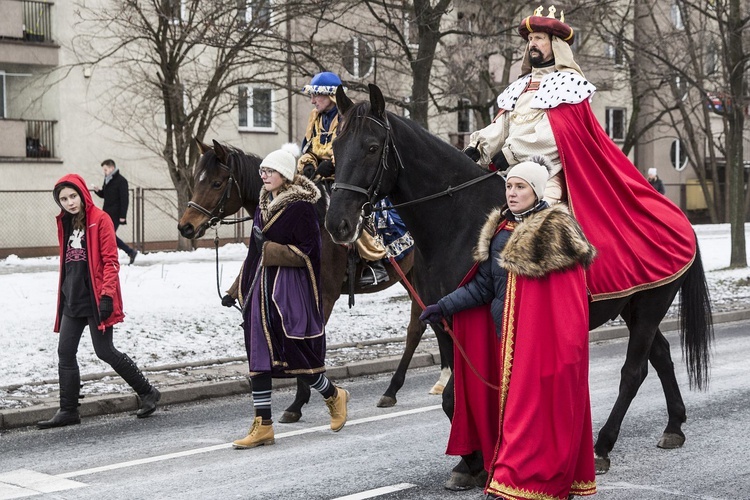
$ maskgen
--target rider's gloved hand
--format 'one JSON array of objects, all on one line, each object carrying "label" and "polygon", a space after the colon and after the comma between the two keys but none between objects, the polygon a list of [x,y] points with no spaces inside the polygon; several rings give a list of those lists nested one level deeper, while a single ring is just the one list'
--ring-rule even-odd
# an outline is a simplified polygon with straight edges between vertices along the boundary
[{"label": "rider's gloved hand", "polygon": [[465,148],[463,152],[467,156],[474,162],[478,162],[481,156],[480,152],[477,148],[473,146],[468,146],[470,147]]},{"label": "rider's gloved hand", "polygon": [[437,304],[432,304],[427,306],[421,314],[419,318],[422,321],[428,324],[435,324],[440,322],[443,317],[443,313],[441,307]]},{"label": "rider's gloved hand", "polygon": [[322,178],[332,177],[334,173],[334,166],[331,160],[326,159],[320,162],[315,174]]},{"label": "rider's gloved hand", "polygon": [[497,171],[502,171],[507,170],[510,166],[505,156],[501,150],[496,154],[492,157],[491,161]]},{"label": "rider's gloved hand", "polygon": [[315,174],[315,166],[312,164],[305,164],[302,171],[302,174],[309,179],[313,178]]},{"label": "rider's gloved hand", "polygon": [[227,294],[222,297],[221,302],[222,306],[227,307],[232,307],[235,305],[236,299],[230,295],[228,294]]}]

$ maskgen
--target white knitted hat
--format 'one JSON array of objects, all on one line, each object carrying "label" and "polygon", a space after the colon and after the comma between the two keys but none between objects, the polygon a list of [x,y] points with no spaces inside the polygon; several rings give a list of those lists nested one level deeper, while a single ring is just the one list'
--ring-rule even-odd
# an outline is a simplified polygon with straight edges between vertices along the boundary
[{"label": "white knitted hat", "polygon": [[657,169],[655,168],[649,168],[648,171],[648,175],[658,176],[657,175]]},{"label": "white knitted hat", "polygon": [[544,156],[534,156],[528,161],[522,162],[511,168],[506,177],[507,180],[512,177],[516,177],[524,180],[531,186],[535,193],[537,200],[541,201],[543,199],[547,181],[549,177],[549,162]]},{"label": "white knitted hat", "polygon": [[285,150],[281,149],[269,153],[259,166],[275,170],[288,180],[293,180],[296,172],[296,160],[293,154]]}]

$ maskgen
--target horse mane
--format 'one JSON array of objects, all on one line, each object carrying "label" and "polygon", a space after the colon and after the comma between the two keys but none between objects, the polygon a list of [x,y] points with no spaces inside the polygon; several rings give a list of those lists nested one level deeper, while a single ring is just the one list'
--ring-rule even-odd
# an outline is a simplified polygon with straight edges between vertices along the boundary
[{"label": "horse mane", "polygon": [[[412,133],[416,134],[421,143],[427,143],[449,157],[449,161],[457,161],[474,169],[476,174],[487,173],[487,170],[483,168],[471,160],[460,150],[423,127],[413,120],[398,115],[388,111],[386,111],[387,118],[390,123],[398,122],[408,128]],[[338,137],[342,137],[349,134],[356,134],[362,132],[365,126],[366,120],[351,119],[365,117],[371,114],[371,104],[367,101],[363,101],[355,104],[344,114],[344,118],[342,122],[339,126]]]}]

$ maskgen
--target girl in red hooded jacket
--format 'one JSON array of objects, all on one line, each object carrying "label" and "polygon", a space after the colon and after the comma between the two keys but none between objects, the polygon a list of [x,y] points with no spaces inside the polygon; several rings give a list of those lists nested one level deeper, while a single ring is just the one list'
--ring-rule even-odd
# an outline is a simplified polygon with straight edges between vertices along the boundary
[{"label": "girl in red hooded jacket", "polygon": [[60,408],[50,420],[37,422],[38,428],[43,429],[80,423],[78,404],[80,385],[80,375],[76,354],[83,331],[88,324],[95,351],[98,357],[110,365],[140,396],[141,405],[136,415],[140,418],[153,414],[161,394],[145,377],[131,359],[113,346],[113,325],[123,320],[122,301],[119,279],[119,265],[114,226],[109,216],[95,205],[83,179],[75,174],[68,174],[56,183],[53,193],[55,200],[62,210],[57,217],[58,235],[60,247],[60,272],[56,318],[54,331],[59,333],[58,345],[60,397]]}]

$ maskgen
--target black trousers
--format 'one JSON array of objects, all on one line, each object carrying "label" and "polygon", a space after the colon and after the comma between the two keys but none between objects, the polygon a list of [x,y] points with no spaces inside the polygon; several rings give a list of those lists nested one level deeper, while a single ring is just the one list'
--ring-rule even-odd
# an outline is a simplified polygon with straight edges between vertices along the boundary
[{"label": "black trousers", "polygon": [[[116,235],[116,239],[117,247],[122,250],[125,251],[128,256],[132,256],[135,251],[132,247],[129,246],[122,240]],[[114,225],[115,233],[120,225],[119,219],[112,219]]]},{"label": "black trousers", "polygon": [[113,328],[109,327],[103,332],[98,329],[95,317],[82,318],[78,317],[71,317],[63,314],[61,321],[58,344],[59,372],[61,396],[61,409],[77,408],[80,385],[80,374],[77,359],[77,352],[84,329],[88,325],[94,349],[97,357],[108,364],[140,395],[144,395],[150,391],[151,385],[130,357],[116,349],[113,343]]}]

